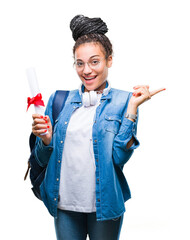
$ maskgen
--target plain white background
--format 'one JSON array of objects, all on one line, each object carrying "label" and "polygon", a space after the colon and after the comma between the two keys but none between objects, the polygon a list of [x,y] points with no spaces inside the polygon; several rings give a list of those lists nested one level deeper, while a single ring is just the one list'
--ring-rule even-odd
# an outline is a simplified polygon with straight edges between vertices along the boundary
[{"label": "plain white background", "polygon": [[26,113],[26,100],[30,93],[26,78],[25,69],[31,66],[35,67],[40,87],[45,103],[47,103],[49,95],[57,89],[73,89],[78,88],[80,82],[73,68],[72,48],[74,43],[69,26],[70,20],[77,14],[83,14],[90,17],[100,17],[107,23],[109,30],[107,35],[113,43],[114,51],[114,59],[113,66],[109,73],[109,77],[112,87],[132,91],[135,84],[149,84],[151,90],[164,86],[167,90],[155,96],[149,101],[140,106],[140,114],[138,128],[138,138],[141,144],[125,167],[124,171],[132,192],[132,199],[126,202],[126,211],[120,239],[125,240],[190,239],[190,234],[188,230],[190,218],[190,203],[189,185],[190,181],[189,168],[189,119],[190,39],[189,29],[190,21],[190,10],[189,1],[164,0],[154,1],[148,0],[124,1],[120,0],[114,1],[98,0],[94,1],[33,0],[8,0],[0,2],[0,71],[1,87],[0,102],[1,116],[0,120],[1,132],[0,188],[1,194],[0,202],[1,224],[0,238],[5,240],[14,239],[44,239],[51,240],[55,239],[53,218],[49,214],[43,204],[34,197],[31,191],[29,179],[24,183],[23,179],[29,154],[28,139],[31,129],[33,107]]}]

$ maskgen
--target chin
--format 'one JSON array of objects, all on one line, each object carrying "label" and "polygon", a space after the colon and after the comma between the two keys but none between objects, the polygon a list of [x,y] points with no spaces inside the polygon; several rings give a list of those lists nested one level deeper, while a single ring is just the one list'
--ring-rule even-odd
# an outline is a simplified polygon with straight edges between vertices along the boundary
[{"label": "chin", "polygon": [[86,84],[86,82],[82,81],[84,86],[86,87],[84,88],[88,91],[93,91],[98,88],[99,88],[99,85],[95,84]]},{"label": "chin", "polygon": [[84,85],[86,90],[89,91],[93,91],[98,88],[92,86],[91,87],[87,86]]}]

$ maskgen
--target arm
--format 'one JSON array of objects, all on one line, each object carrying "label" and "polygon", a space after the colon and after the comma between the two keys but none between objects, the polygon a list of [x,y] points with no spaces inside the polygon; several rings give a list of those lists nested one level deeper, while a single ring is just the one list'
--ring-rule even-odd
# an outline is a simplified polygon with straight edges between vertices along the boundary
[{"label": "arm", "polygon": [[[127,113],[133,114],[136,115],[137,113],[137,107],[132,104],[131,103],[130,101],[129,104],[127,108]],[[132,146],[135,140],[133,136],[132,137],[127,144],[126,148],[127,146],[127,150],[128,149]],[[133,122],[135,122],[135,120],[130,118],[127,118]]]},{"label": "arm", "polygon": [[[129,112],[130,108],[130,106],[127,102],[124,112],[123,120],[118,133],[114,139],[113,146],[113,158],[114,164],[121,166],[122,166],[129,160],[132,155],[134,151],[140,144],[136,136],[137,131],[138,115],[138,111],[137,109],[135,113],[133,112]],[[131,119],[126,118],[125,116],[127,112],[129,113],[136,114],[137,112],[137,120],[135,121]],[[132,93],[130,96],[131,97]]]},{"label": "arm", "polygon": [[129,103],[127,107],[127,113],[136,114],[137,112],[137,119],[135,123],[133,119],[126,119],[124,116],[124,119],[121,125],[119,132],[115,138],[114,140],[113,147],[113,155],[114,163],[117,165],[122,167],[130,158],[132,156],[134,149],[136,149],[139,145],[139,143],[136,137],[137,128],[138,116],[138,107],[143,103],[148,100],[153,96],[158,93],[166,89],[164,88],[160,88],[160,89],[149,92],[149,86],[137,86],[133,88],[136,91],[134,91],[129,101]]},{"label": "arm", "polygon": [[[47,165],[48,162],[53,150],[52,128],[51,121],[52,123],[52,105],[54,94],[52,94],[48,102],[45,113],[45,117],[39,116],[41,115],[35,114],[33,116],[33,125],[32,129],[33,133],[37,136],[36,140],[35,149],[35,156],[40,166],[44,166]],[[48,129],[48,133],[45,135],[39,135],[42,133],[46,132]]]}]

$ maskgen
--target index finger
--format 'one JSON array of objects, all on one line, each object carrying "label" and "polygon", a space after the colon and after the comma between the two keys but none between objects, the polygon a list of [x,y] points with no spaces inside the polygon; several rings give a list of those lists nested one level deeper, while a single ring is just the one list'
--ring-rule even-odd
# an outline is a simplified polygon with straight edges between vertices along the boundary
[{"label": "index finger", "polygon": [[160,92],[166,90],[166,88],[159,88],[161,89],[154,90],[150,92],[150,95],[151,97]]},{"label": "index finger", "polygon": [[32,114],[32,117],[33,119],[38,118],[43,118],[43,116],[39,114]]}]

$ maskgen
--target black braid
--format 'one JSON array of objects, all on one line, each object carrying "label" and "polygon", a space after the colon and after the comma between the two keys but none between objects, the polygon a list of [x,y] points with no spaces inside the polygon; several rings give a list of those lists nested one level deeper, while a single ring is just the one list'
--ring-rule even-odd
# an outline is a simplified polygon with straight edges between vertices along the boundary
[{"label": "black braid", "polygon": [[112,55],[113,52],[111,43],[107,36],[105,36],[105,34],[108,30],[107,26],[105,22],[103,22],[101,18],[91,18],[85,17],[82,15],[77,15],[71,20],[70,27],[72,31],[73,37],[76,42],[73,48],[73,54],[75,54],[75,52],[76,48],[80,46],[81,44],[95,42],[93,43],[98,43],[102,46],[105,53],[106,58],[108,58],[108,56]]}]

